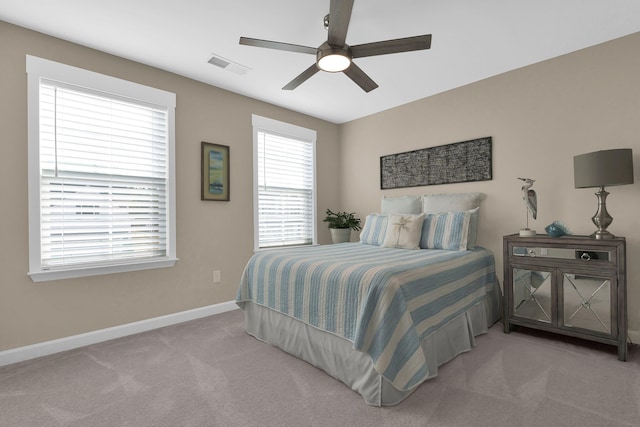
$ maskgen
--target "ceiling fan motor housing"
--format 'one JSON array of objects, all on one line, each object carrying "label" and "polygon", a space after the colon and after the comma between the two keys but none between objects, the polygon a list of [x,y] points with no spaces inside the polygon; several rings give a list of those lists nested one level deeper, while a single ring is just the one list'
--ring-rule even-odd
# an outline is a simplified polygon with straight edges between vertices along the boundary
[{"label": "ceiling fan motor housing", "polygon": [[331,72],[341,72],[348,68],[351,64],[352,56],[351,52],[348,46],[340,47],[329,45],[328,42],[324,42],[317,50],[316,61],[318,68],[324,71]]}]

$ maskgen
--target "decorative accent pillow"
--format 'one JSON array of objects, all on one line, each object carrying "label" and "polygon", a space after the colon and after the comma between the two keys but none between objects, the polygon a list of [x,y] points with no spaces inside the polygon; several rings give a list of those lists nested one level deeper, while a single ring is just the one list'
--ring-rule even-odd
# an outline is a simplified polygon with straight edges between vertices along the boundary
[{"label": "decorative accent pillow", "polygon": [[419,244],[425,215],[421,214],[417,215],[413,214],[405,214],[403,215],[389,215],[387,227],[384,240],[382,247],[409,249],[415,250],[420,248]]},{"label": "decorative accent pillow", "polygon": [[[481,200],[485,199],[485,194],[477,192],[460,193],[426,194],[422,196],[422,212],[427,213],[452,212],[455,211],[467,211],[475,208],[479,208]],[[467,247],[470,249],[476,246],[479,210],[473,213],[471,219]]]},{"label": "decorative accent pillow", "polygon": [[407,196],[391,197],[383,196],[381,202],[381,213],[386,214],[419,214],[422,212],[421,207],[421,197],[417,196]]},{"label": "decorative accent pillow", "polygon": [[360,242],[364,244],[374,245],[379,246],[383,243],[387,227],[388,220],[388,216],[374,213],[366,216],[364,226],[360,235]]},{"label": "decorative accent pillow", "polygon": [[478,207],[473,210],[426,214],[423,224],[420,242],[420,247],[424,249],[438,249],[459,251],[468,250],[468,240],[471,218],[475,210],[477,214]]}]

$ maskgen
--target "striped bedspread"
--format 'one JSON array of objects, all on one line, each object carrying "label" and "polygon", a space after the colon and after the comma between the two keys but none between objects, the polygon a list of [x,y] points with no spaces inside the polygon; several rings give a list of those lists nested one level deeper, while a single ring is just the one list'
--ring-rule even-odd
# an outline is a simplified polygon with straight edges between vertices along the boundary
[{"label": "striped bedspread", "polygon": [[377,371],[400,390],[410,390],[426,379],[429,374],[420,345],[421,341],[441,326],[481,301],[496,288],[494,257],[491,252],[480,247],[470,251],[416,250],[395,249],[357,243],[337,244],[257,252],[247,264],[239,288],[236,301],[241,308],[247,300],[295,318],[315,327],[343,337],[353,343],[353,348],[369,355]]}]

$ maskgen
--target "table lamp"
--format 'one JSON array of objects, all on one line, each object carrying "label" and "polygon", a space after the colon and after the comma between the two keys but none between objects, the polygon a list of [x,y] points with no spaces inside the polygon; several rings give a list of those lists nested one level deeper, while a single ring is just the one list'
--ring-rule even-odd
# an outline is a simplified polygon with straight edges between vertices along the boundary
[{"label": "table lamp", "polygon": [[595,193],[598,199],[598,209],[592,220],[598,229],[590,237],[597,239],[609,239],[615,236],[606,230],[613,220],[606,208],[606,197],[610,194],[604,190],[605,186],[634,184],[632,149],[613,149],[611,150],[603,150],[574,156],[574,174],[575,188],[583,188],[600,187],[599,191]]}]

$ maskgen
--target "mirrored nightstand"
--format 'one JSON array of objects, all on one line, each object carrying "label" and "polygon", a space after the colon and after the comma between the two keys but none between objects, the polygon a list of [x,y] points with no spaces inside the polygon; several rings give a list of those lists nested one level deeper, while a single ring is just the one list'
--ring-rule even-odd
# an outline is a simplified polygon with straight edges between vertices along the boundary
[{"label": "mirrored nightstand", "polygon": [[596,240],[586,236],[566,236],[555,238],[545,235],[522,237],[515,234],[503,237],[504,283],[503,320],[505,333],[510,333],[514,325],[529,327],[618,346],[618,359],[625,361],[627,354],[626,264],[626,240],[621,237],[605,240]]}]

